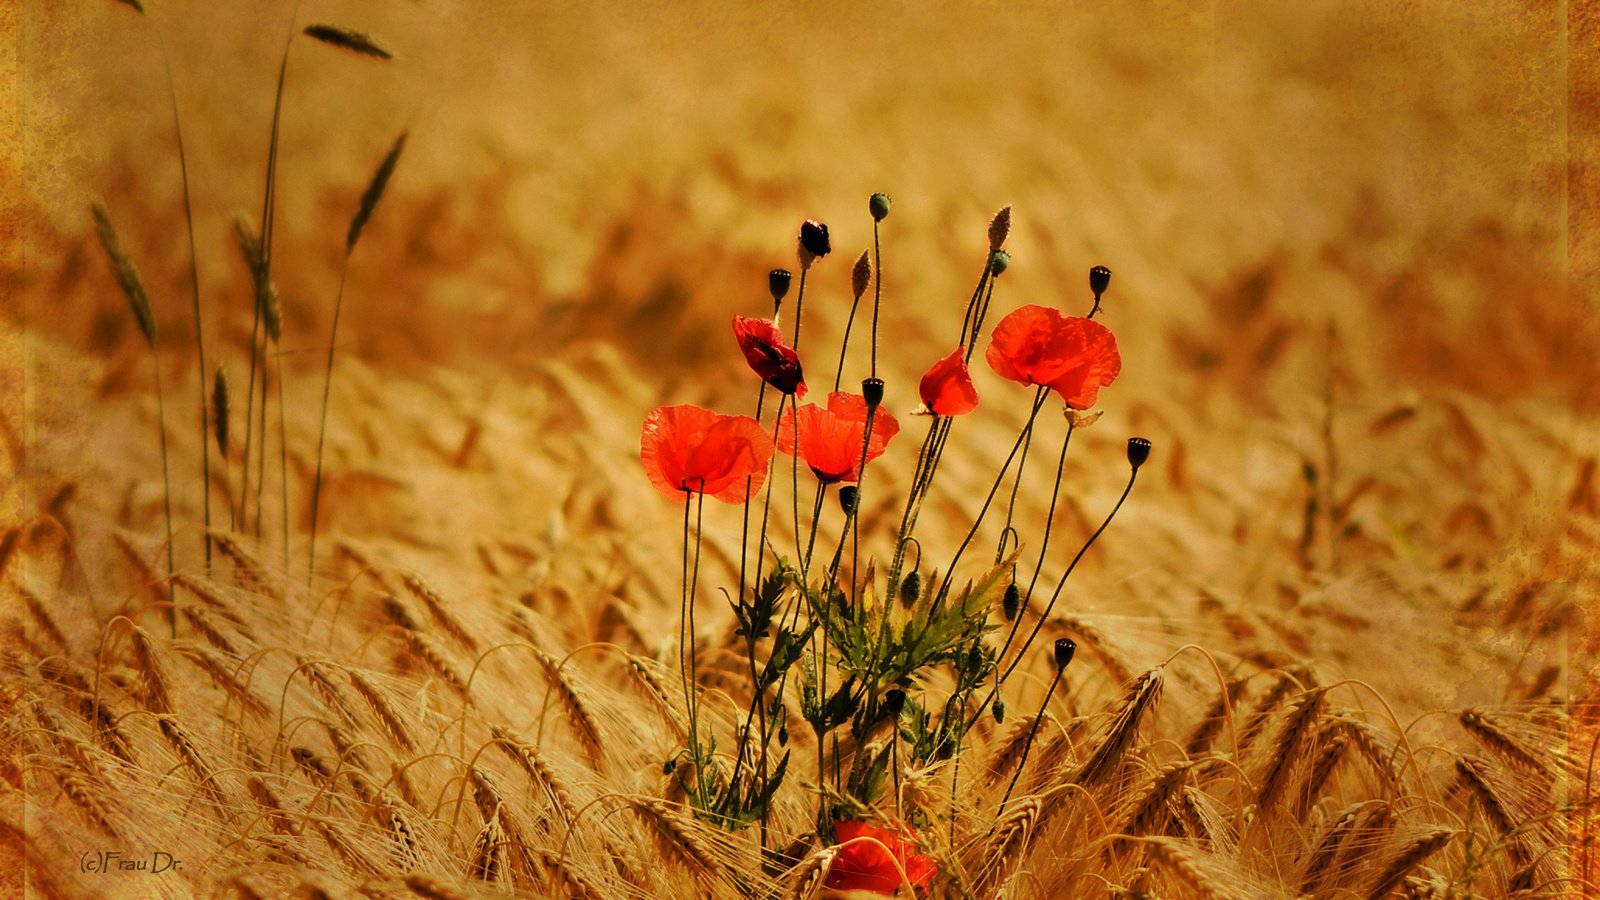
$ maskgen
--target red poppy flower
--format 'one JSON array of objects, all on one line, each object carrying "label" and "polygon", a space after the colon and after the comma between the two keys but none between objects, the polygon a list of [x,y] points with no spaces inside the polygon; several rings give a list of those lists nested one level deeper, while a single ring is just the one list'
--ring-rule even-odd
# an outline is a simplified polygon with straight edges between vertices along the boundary
[{"label": "red poppy flower", "polygon": [[1120,372],[1121,363],[1114,336],[1105,326],[1083,317],[1069,317],[1054,309],[1029,304],[1015,311],[996,324],[986,358],[996,374],[1026,385],[1044,385],[1056,391],[1071,409],[1088,409],[1094,405],[1100,387],[1110,385]]},{"label": "red poppy flower", "polygon": [[[843,392],[830,393],[826,410],[812,403],[800,407],[797,414],[792,410],[786,410],[777,428],[778,448],[794,456],[797,435],[800,456],[823,483],[859,482],[867,413],[866,401],[862,395]],[[882,455],[888,443],[899,431],[899,424],[887,410],[881,407],[875,413],[871,438],[867,446],[866,463]]]},{"label": "red poppy flower", "polygon": [[977,406],[978,396],[972,381],[968,367],[964,359],[964,347],[959,346],[952,354],[933,365],[922,378],[919,387],[920,396],[928,411],[936,415],[947,416],[959,416],[970,412]]},{"label": "red poppy flower", "polygon": [[785,344],[781,333],[773,321],[761,319],[733,316],[733,327],[735,335],[749,365],[762,379],[783,393],[803,397],[806,391],[801,364],[797,352]]},{"label": "red poppy flower", "polygon": [[898,832],[876,827],[857,821],[839,821],[834,824],[837,840],[842,847],[830,867],[826,882],[828,888],[839,891],[865,891],[887,895],[893,895],[902,885],[900,871],[904,870],[907,882],[919,887],[927,887],[937,868],[934,859],[926,855],[914,853],[916,835],[908,829]]},{"label": "red poppy flower", "polygon": [[691,493],[700,492],[728,503],[741,503],[762,486],[774,448],[771,438],[753,417],[720,415],[694,405],[655,408],[646,418],[642,432],[641,457],[652,484],[669,499],[686,500]]}]

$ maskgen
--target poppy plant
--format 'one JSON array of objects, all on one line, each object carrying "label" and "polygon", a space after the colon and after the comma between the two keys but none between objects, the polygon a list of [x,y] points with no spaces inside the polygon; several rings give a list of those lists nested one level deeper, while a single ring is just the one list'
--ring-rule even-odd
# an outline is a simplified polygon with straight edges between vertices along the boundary
[{"label": "poppy plant", "polygon": [[986,357],[992,369],[1001,376],[1025,385],[1044,385],[1057,392],[1068,407],[1080,410],[1091,408],[1096,401],[1099,388],[1110,385],[1120,372],[1121,362],[1114,335],[1105,326],[1083,317],[1069,317],[1057,310],[1029,304],[1009,314],[996,325]]},{"label": "poppy plant", "polygon": [[[827,409],[809,403],[795,411],[786,410],[777,429],[778,449],[794,456],[797,442],[800,456],[824,484],[859,481],[862,467],[883,454],[888,442],[899,432],[899,424],[887,410],[880,408],[875,413],[870,441],[866,440],[867,403],[862,395],[845,392],[834,392],[829,395]],[[865,459],[862,453],[864,441],[866,445]]]},{"label": "poppy plant", "polygon": [[901,871],[906,882],[918,887],[926,887],[936,872],[936,863],[932,857],[914,852],[916,835],[908,829],[902,832],[876,827],[860,821],[836,821],[835,830],[840,849],[829,870],[825,885],[835,891],[863,891],[892,896],[902,885]]},{"label": "poppy plant", "polygon": [[803,397],[806,391],[802,368],[797,352],[787,345],[775,323],[769,320],[737,316],[733,316],[733,330],[748,364],[762,379],[782,393]]},{"label": "poppy plant", "polygon": [[953,353],[933,365],[922,378],[919,387],[920,396],[929,413],[941,416],[959,416],[970,412],[977,406],[978,398],[964,355],[965,347],[958,347]]},{"label": "poppy plant", "polygon": [[727,503],[741,503],[762,486],[774,448],[770,437],[755,419],[745,416],[720,415],[701,407],[686,405],[654,409],[645,419],[641,442],[641,458],[652,484],[668,499],[685,500],[693,493],[703,493]]}]

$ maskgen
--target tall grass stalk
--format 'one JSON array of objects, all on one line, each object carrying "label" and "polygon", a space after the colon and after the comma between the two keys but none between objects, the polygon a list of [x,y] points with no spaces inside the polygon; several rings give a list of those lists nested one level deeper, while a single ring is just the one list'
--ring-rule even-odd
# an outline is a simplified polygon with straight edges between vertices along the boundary
[{"label": "tall grass stalk", "polygon": [[316,539],[318,527],[323,461],[329,400],[343,295],[347,281],[351,257],[367,222],[387,187],[407,140],[407,134],[401,133],[379,165],[367,187],[353,216],[347,235],[341,268],[328,347],[324,386],[321,408],[316,463],[312,497],[311,526],[308,573],[308,585],[314,574]]}]

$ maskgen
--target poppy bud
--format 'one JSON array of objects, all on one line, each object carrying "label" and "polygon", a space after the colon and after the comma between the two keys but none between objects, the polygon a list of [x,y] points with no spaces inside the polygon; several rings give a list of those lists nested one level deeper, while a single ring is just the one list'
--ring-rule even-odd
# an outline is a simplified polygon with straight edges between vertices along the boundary
[{"label": "poppy bud", "polygon": [[996,698],[992,704],[991,711],[994,719],[997,724],[1003,723],[1005,712],[1005,704],[1000,698]]},{"label": "poppy bud", "polygon": [[892,203],[888,195],[880,192],[872,195],[869,200],[869,210],[875,221],[881,221],[886,218],[890,211]]},{"label": "poppy bud", "polygon": [[801,227],[799,235],[800,259],[803,266],[808,266],[813,258],[825,257],[831,250],[831,246],[827,226],[815,220],[806,220]]},{"label": "poppy bud", "polygon": [[869,411],[876,410],[883,400],[884,384],[883,379],[869,378],[862,381],[862,393]]},{"label": "poppy bud", "polygon": [[1074,656],[1076,647],[1075,641],[1069,638],[1059,638],[1054,643],[1054,659],[1058,669],[1063,669],[1067,667]]},{"label": "poppy bud", "polygon": [[1008,205],[997,212],[991,221],[988,230],[988,235],[991,251],[999,250],[1004,243],[1009,233],[1011,218],[1011,207]]},{"label": "poppy bud", "polygon": [[903,606],[908,609],[915,605],[921,594],[922,584],[922,578],[919,571],[913,571],[901,582],[899,589],[900,599]]},{"label": "poppy bud", "polygon": [[966,663],[967,670],[971,672],[976,672],[981,668],[983,661],[983,652],[980,644],[974,643],[969,650]]},{"label": "poppy bud", "polygon": [[850,606],[848,598],[842,590],[836,590],[832,597],[835,606],[839,616],[844,620],[849,621],[853,619],[853,612]]},{"label": "poppy bud", "polygon": [[858,501],[858,488],[854,485],[842,485],[839,490],[838,497],[840,507],[847,516],[855,513]]},{"label": "poppy bud", "polygon": [[1003,273],[1008,268],[1010,259],[1009,253],[1003,250],[997,250],[992,252],[991,257],[991,271],[992,275],[997,276]]},{"label": "poppy bud", "polygon": [[884,707],[892,718],[898,718],[903,710],[907,698],[904,691],[897,688],[886,692],[884,696]]},{"label": "poppy bud", "polygon": [[851,277],[852,289],[854,298],[859,300],[870,283],[872,271],[867,251],[863,250],[854,265]]},{"label": "poppy bud", "polygon": [[662,775],[671,775],[676,766],[676,759],[669,758],[665,762],[662,768]]},{"label": "poppy bud", "polygon": [[1109,269],[1103,266],[1094,266],[1089,273],[1089,283],[1092,292],[1097,299],[1107,290],[1112,273]]},{"label": "poppy bud", "polygon": [[788,291],[792,275],[787,269],[775,268],[768,272],[769,288],[775,304],[780,303]]},{"label": "poppy bud", "polygon": [[1020,611],[1022,601],[1021,592],[1014,582],[1006,587],[1003,597],[1003,611],[1006,621],[1010,622],[1015,620]]},{"label": "poppy bud", "polygon": [[1128,440],[1127,447],[1127,455],[1130,465],[1135,471],[1147,461],[1152,447],[1150,440],[1140,437],[1133,437]]},{"label": "poppy bud", "polygon": [[789,736],[786,724],[780,724],[777,736],[780,747],[786,746]]}]

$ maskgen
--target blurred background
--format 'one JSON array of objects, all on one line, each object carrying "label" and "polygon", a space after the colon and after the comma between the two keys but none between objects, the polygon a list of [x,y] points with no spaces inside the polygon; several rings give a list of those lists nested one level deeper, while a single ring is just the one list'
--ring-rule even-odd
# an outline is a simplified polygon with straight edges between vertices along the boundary
[{"label": "blurred background", "polygon": [[[160,46],[168,53],[189,162],[208,353],[243,384],[252,299],[229,225],[236,209],[259,216],[277,67],[293,30],[323,21],[371,33],[395,52],[386,65],[298,38],[290,45],[283,109],[275,273],[285,301],[286,485],[289,543],[303,555],[322,366],[346,227],[368,177],[398,133],[410,132],[405,157],[350,266],[330,427],[323,533],[401,559],[453,592],[543,590],[624,599],[647,625],[674,620],[680,511],[649,489],[637,461],[639,423],[651,407],[689,401],[750,414],[756,389],[727,328],[730,316],[770,314],[765,272],[790,266],[801,220],[826,221],[836,250],[810,272],[802,349],[815,391],[830,382],[849,305],[849,264],[873,242],[867,196],[884,190],[895,202],[883,229],[883,376],[905,432],[883,461],[866,523],[880,545],[890,534],[924,427],[909,417],[920,372],[952,348],[995,210],[1012,205],[1011,256],[989,322],[1026,302],[1086,313],[1090,265],[1115,271],[1102,316],[1123,349],[1122,379],[1100,395],[1104,418],[1074,441],[1048,584],[1122,490],[1126,436],[1149,436],[1156,452],[1132,499],[1079,571],[1063,602],[1139,665],[1193,641],[1266,666],[1305,660],[1373,683],[1411,714],[1441,705],[1547,703],[1577,691],[1596,655],[1580,628],[1597,581],[1594,229],[1581,191],[1593,39],[1582,12],[1552,3],[755,4],[332,2],[219,4],[148,0],[144,16],[117,2],[24,3],[0,15],[13,31],[3,257],[7,519],[49,513],[83,531],[97,522],[157,535],[161,495],[149,361],[89,228],[88,204],[103,197],[156,300],[185,561],[198,554],[197,385],[179,174]],[[1026,413],[1026,392],[979,367],[980,411],[961,423],[922,533],[930,561],[954,548]],[[1048,463],[1036,462],[1018,516],[1027,543],[1043,523]],[[737,513],[707,509],[707,534],[736,548]],[[844,382],[864,377],[866,342],[854,340]],[[1065,425],[1050,419],[1035,460],[1051,457]],[[710,584],[726,584],[738,561],[719,551]],[[266,504],[269,537],[284,514]]]}]

